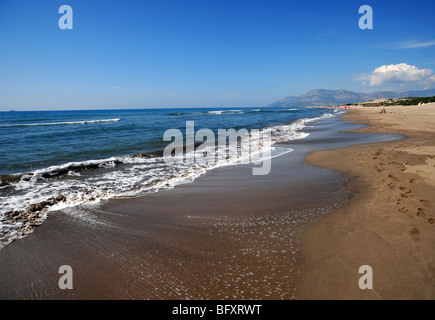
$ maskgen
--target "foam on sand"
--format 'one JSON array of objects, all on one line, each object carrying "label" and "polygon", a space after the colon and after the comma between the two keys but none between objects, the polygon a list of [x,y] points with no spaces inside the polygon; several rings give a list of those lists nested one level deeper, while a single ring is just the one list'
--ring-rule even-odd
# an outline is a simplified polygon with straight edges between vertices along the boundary
[{"label": "foam on sand", "polygon": [[[31,173],[2,176],[0,182],[0,248],[13,241],[33,231],[34,228],[45,220],[48,212],[85,203],[97,203],[101,201],[117,197],[133,197],[170,189],[178,185],[192,182],[198,177],[215,168],[252,162],[245,159],[236,158],[230,161],[220,160],[213,164],[203,163],[191,163],[187,161],[167,164],[162,156],[151,155],[135,155],[115,157],[104,159],[68,163],[37,170]],[[326,114],[320,117],[297,120],[289,124],[267,127],[271,130],[272,144],[287,141],[304,138],[310,135],[301,131],[307,123],[332,116],[332,114]],[[259,154],[269,150],[272,158],[294,151],[290,148],[285,148],[262,143],[258,155],[250,155],[255,162]],[[193,155],[187,154],[183,157],[189,157]]]}]

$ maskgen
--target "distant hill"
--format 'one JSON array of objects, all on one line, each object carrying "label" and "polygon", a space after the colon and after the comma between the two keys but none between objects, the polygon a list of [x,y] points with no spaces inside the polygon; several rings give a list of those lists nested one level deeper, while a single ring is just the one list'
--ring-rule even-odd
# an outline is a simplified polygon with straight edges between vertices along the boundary
[{"label": "distant hill", "polygon": [[410,97],[426,97],[435,96],[435,89],[416,91],[399,92],[387,91],[381,91],[370,93],[353,92],[341,89],[342,90],[333,90],[317,89],[300,96],[292,96],[286,97],[267,106],[268,107],[281,107],[316,106],[339,105],[350,103],[358,103],[371,100],[380,99],[386,99]]}]

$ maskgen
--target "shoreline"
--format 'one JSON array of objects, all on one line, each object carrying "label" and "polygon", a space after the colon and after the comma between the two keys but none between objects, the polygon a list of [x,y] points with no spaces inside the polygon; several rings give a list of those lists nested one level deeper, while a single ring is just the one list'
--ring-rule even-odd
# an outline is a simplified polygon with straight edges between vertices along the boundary
[{"label": "shoreline", "polygon": [[[341,118],[352,122],[369,125],[352,132],[403,134],[406,138],[402,140],[352,146],[344,149],[336,149],[311,153],[306,159],[308,163],[341,172],[349,172],[360,177],[350,188],[357,195],[348,205],[324,217],[305,231],[303,235],[303,241],[308,263],[297,293],[301,299],[435,299],[435,261],[433,257],[435,246],[435,190],[434,177],[435,123],[432,119],[435,112],[435,103],[425,106],[387,107],[387,114],[379,114],[379,108],[354,108]],[[361,290],[358,285],[358,280],[362,275],[358,271],[361,265],[368,265],[373,268],[374,290]]]},{"label": "shoreline", "polygon": [[[350,195],[343,184],[350,183],[341,174],[306,164],[303,160],[310,151],[397,138],[392,135],[370,135],[339,132],[357,127],[335,117],[322,120],[305,129],[311,135],[304,139],[290,141],[280,146],[294,149],[294,151],[272,159],[272,172],[265,176],[252,176],[252,165],[244,165],[219,168],[208,172],[192,183],[178,186],[174,189],[131,199],[109,200],[98,206],[81,206],[51,213],[44,223],[28,236],[12,243],[0,251],[0,299],[254,299],[294,299],[300,273],[305,263],[300,237],[302,230],[309,224],[343,205]],[[58,268],[62,265],[70,265],[74,271],[74,290],[58,290]]]},{"label": "shoreline", "polygon": [[[45,220],[47,213],[67,207],[73,207],[81,204],[92,203],[108,200],[112,198],[135,197],[163,190],[172,189],[177,185],[191,182],[204,173],[215,168],[223,166],[234,165],[233,160],[226,161],[217,159],[216,163],[198,164],[191,164],[187,161],[183,163],[167,163],[163,157],[164,147],[151,152],[114,155],[108,158],[90,157],[86,160],[69,159],[62,163],[46,166],[41,164],[43,168],[26,173],[16,173],[8,175],[0,175],[0,248],[30,233]],[[333,116],[334,113],[303,110],[301,114],[291,116],[292,120],[288,123],[272,121],[261,130],[269,129],[273,132],[271,141],[275,143],[305,134],[297,131],[305,128],[307,124],[317,120]],[[287,152],[292,151],[278,148],[272,152],[272,158],[281,152]],[[188,150],[183,137],[183,153]],[[194,142],[193,147],[201,146],[203,142]],[[213,138],[216,146],[219,139]],[[162,114],[168,115],[165,109]],[[200,117],[204,116],[201,110]]]},{"label": "shoreline", "polygon": [[[250,164],[215,169],[200,177],[192,183],[178,186],[174,189],[131,199],[108,200],[96,207],[84,205],[55,212],[34,232],[0,250],[0,299],[288,299],[307,298],[298,292],[309,258],[301,242],[304,238],[303,230],[320,219],[320,223],[351,198],[356,177],[309,165],[304,160],[311,151],[347,147],[357,143],[364,144],[380,141],[397,140],[400,136],[389,134],[365,134],[344,132],[363,127],[335,118],[320,120],[304,130],[311,133],[308,138],[290,141],[281,145],[296,150],[272,160],[272,172],[266,176],[252,176]],[[58,290],[58,266],[69,264],[74,270],[74,290]]]}]

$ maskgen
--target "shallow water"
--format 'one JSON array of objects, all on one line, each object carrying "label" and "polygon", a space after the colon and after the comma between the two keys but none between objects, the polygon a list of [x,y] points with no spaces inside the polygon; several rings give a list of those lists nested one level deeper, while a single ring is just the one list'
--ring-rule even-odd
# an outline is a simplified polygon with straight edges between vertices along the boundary
[{"label": "shallow water", "polygon": [[[168,129],[177,128],[184,132],[187,121],[195,121],[195,129],[208,128],[217,133],[217,129],[244,128],[248,130],[270,128],[273,142],[287,141],[306,138],[309,134],[301,130],[312,120],[334,115],[332,110],[315,108],[283,109],[251,109],[243,108],[238,110],[184,109],[83,111],[35,112],[0,112],[0,139],[3,143],[0,152],[0,169],[3,174],[0,178],[0,247],[29,233],[45,220],[48,212],[66,207],[118,197],[136,196],[170,189],[180,184],[191,182],[209,170],[219,167],[238,163],[233,161],[222,161],[214,163],[178,163],[168,164],[156,150],[162,150],[169,142],[163,141],[163,134]],[[272,157],[294,150],[290,148],[273,148]]]}]

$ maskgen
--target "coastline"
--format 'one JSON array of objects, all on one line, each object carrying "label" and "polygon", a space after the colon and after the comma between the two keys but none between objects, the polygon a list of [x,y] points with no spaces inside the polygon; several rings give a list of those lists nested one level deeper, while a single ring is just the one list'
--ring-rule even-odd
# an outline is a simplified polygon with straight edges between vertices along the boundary
[{"label": "coastline", "polygon": [[[190,184],[181,185],[172,190],[158,192],[141,197],[106,201],[97,206],[83,205],[51,213],[46,221],[30,235],[14,242],[0,250],[0,298],[5,299],[277,299],[293,299],[298,297],[295,293],[306,260],[300,238],[303,230],[310,224],[343,205],[351,195],[345,188],[349,181],[339,173],[306,164],[304,160],[307,154],[315,150],[344,147],[354,144],[396,139],[394,135],[373,135],[340,132],[360,127],[335,118],[322,119],[303,130],[311,134],[306,138],[283,143],[280,147],[291,147],[294,151],[272,159],[272,170],[268,176],[252,176],[252,165],[242,165],[218,168],[208,172]],[[60,290],[58,286],[60,265],[70,265],[74,271],[74,290]]]},{"label": "coastline", "polygon": [[213,318],[230,315],[271,319],[294,316],[295,301],[435,300],[435,28],[434,21],[435,0],[407,1],[263,1],[68,1],[0,1],[0,42],[3,46],[0,63],[0,301],[23,300],[140,300],[146,317]]},{"label": "coastline", "polygon": [[[379,114],[379,108],[369,108],[357,107],[342,117],[346,120],[370,125],[353,132],[378,133],[393,133],[407,136],[402,140],[352,146],[348,148],[314,152],[305,159],[308,163],[342,172],[346,172],[361,177],[350,188],[356,196],[347,206],[336,211],[310,226],[303,234],[303,241],[308,262],[297,294],[300,299],[435,299],[435,261],[433,255],[435,244],[435,188],[434,177],[435,123],[434,118],[435,104],[428,105],[387,107],[387,114]],[[358,285],[358,280],[362,276],[358,271],[361,265],[370,265],[373,270],[373,290],[361,290]]]},{"label": "coastline", "polygon": [[[342,244],[330,240],[329,220],[339,227],[346,222],[340,215],[356,203],[363,203],[370,195],[360,191],[366,180],[359,172],[340,168],[324,169],[312,160],[315,155],[370,146],[399,145],[410,138],[397,140],[403,136],[391,134],[366,134],[370,128],[336,118],[320,120],[304,130],[311,134],[308,138],[290,141],[281,145],[296,151],[272,159],[272,172],[266,176],[251,176],[251,165],[223,167],[208,172],[193,182],[173,189],[135,198],[107,200],[97,207],[84,205],[55,212],[32,234],[0,250],[0,299],[306,299],[329,298],[327,290],[336,290],[336,298],[376,298],[372,292],[346,292],[341,285],[357,285],[358,274],[347,275],[347,265],[331,264],[334,269],[324,272],[325,261],[329,263],[327,254],[342,254],[354,260],[351,252],[343,250]],[[74,290],[58,290],[58,267],[67,264],[74,269]],[[412,236],[426,241],[426,231],[416,227]],[[346,114],[345,118],[353,119],[353,114]],[[330,245],[330,253],[323,248]],[[339,278],[339,283],[331,283]],[[375,288],[379,283],[376,277]]]},{"label": "coastline", "polygon": [[[160,136],[160,128],[144,126],[149,117],[159,119],[169,128],[175,128],[189,119],[197,122],[197,130],[203,122],[212,125],[213,130],[218,130],[219,123],[231,126],[241,125],[241,121],[249,124],[246,129],[253,129],[252,123],[256,122],[260,127],[270,129],[273,143],[303,138],[308,134],[298,131],[312,121],[332,116],[339,110],[313,109],[303,108],[295,112],[287,110],[277,112],[270,110],[262,113],[260,109],[205,111],[193,109],[181,109],[184,113],[180,113],[175,117],[169,115],[167,109],[157,110],[144,110],[132,113],[128,111],[117,110],[113,113],[102,111],[98,120],[86,120],[86,115],[92,119],[97,118],[93,112],[81,111],[82,116],[72,120],[61,113],[44,113],[46,117],[54,117],[56,130],[51,124],[32,118],[23,123],[18,119],[10,120],[2,127],[13,128],[6,133],[6,140],[14,138],[22,125],[29,126],[35,131],[32,136],[35,141],[43,141],[39,144],[28,144],[26,138],[22,144],[10,144],[8,149],[2,149],[1,171],[0,180],[0,248],[30,233],[45,220],[49,212],[88,203],[94,203],[120,197],[134,197],[172,188],[180,184],[191,182],[207,171],[223,166],[233,165],[232,160],[213,163],[169,163],[163,159],[164,142]],[[55,130],[60,135],[67,134],[72,140],[58,146],[58,150],[48,155],[34,155],[32,150],[42,150],[54,148],[53,140],[47,139],[47,131]],[[120,140],[126,140],[133,132],[136,140],[144,140],[139,144],[133,142],[133,146],[119,146]],[[276,148],[271,155],[276,156],[282,152],[291,152],[291,149]],[[16,167],[11,155],[15,154],[23,156]],[[123,120],[108,123],[101,119],[110,117]],[[26,164],[27,171],[14,170]],[[77,146],[81,151],[71,150],[71,146]],[[196,142],[194,146],[202,145],[202,142]],[[217,142],[216,137],[207,139]],[[85,140],[90,140],[90,145],[86,145]],[[32,163],[39,163],[32,168]],[[79,134],[84,130],[87,134]],[[256,121],[262,119],[260,124]]]}]

